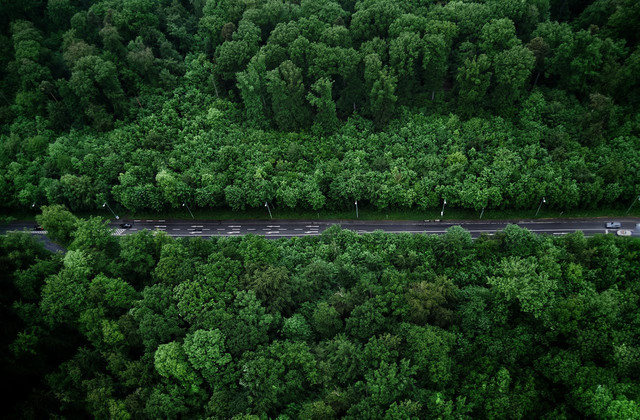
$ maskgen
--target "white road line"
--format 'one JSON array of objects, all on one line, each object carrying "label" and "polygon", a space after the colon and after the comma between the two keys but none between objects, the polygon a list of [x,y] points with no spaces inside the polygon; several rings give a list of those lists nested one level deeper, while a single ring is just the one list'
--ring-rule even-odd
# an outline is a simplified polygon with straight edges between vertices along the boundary
[{"label": "white road line", "polygon": [[137,219],[135,220],[133,221],[135,222],[139,222],[142,220]]},{"label": "white road line", "polygon": [[254,231],[257,229],[253,228],[249,228],[246,230],[250,231]]},{"label": "white road line", "polygon": [[146,220],[146,222],[154,222],[154,220]]},{"label": "white road line", "polygon": [[272,228],[278,228],[281,226],[279,225],[267,225],[267,227]]},{"label": "white road line", "polygon": [[311,228],[317,228],[320,226],[316,225],[308,225],[304,227]]},{"label": "white road line", "polygon": [[212,229],[207,228],[205,228],[201,230],[205,231],[209,231]]},{"label": "white road line", "polygon": [[222,228],[218,228],[215,230],[219,231],[223,231],[226,229]]},{"label": "white road line", "polygon": [[137,231],[139,229],[135,228],[132,228],[129,230],[133,231]]},{"label": "white road line", "polygon": [[286,228],[280,228],[278,229],[279,231],[288,230]]},{"label": "white road line", "polygon": [[262,228],[263,231],[269,231],[272,229],[266,228]]},{"label": "white road line", "polygon": [[195,231],[195,229],[193,228],[189,228],[186,230],[191,231]]},{"label": "white road line", "polygon": [[177,228],[173,228],[172,231],[179,231],[182,229]]},{"label": "white road line", "polygon": [[238,234],[241,232],[237,231],[231,231],[227,232],[227,234]]},{"label": "white road line", "polygon": [[227,226],[231,228],[238,227],[238,228],[242,226],[240,225],[229,225]]},{"label": "white road line", "polygon": [[160,228],[165,228],[168,226],[164,225],[156,225],[153,227]]},{"label": "white road line", "polygon": [[304,229],[298,228],[293,229],[296,231],[301,231]]},{"label": "white road line", "polygon": [[165,221],[163,218],[162,220],[158,220],[158,222],[165,222]]}]

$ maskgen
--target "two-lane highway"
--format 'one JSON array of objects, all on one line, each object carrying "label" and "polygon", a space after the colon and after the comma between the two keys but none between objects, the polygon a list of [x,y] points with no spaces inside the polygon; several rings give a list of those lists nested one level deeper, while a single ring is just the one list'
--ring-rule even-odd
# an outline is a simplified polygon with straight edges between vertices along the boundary
[{"label": "two-lane highway", "polygon": [[[504,229],[509,224],[516,224],[537,234],[562,235],[581,230],[587,237],[600,233],[616,234],[618,229],[606,229],[606,222],[614,221],[622,223],[620,229],[630,230],[633,236],[640,236],[640,218],[593,218],[591,219],[538,219],[532,220],[446,221],[432,220],[410,221],[386,220],[380,221],[338,220],[287,220],[283,219],[263,220],[178,220],[156,219],[137,219],[113,221],[109,224],[114,230],[114,235],[121,236],[135,233],[144,230],[165,232],[168,236],[183,237],[241,236],[249,234],[262,235],[268,238],[274,238],[304,236],[316,236],[335,224],[362,234],[377,231],[391,233],[442,234],[451,226],[460,226],[470,232],[473,237],[478,237],[483,233],[492,234]],[[13,222],[3,228],[2,231],[31,230],[36,225],[32,222]],[[122,224],[130,224],[131,228],[123,228]]]},{"label": "two-lane highway", "polygon": [[[328,228],[334,225],[360,233],[370,233],[377,231],[392,233],[408,233],[443,234],[451,226],[461,226],[476,237],[484,233],[492,234],[503,229],[509,224],[516,224],[533,232],[560,235],[581,230],[588,236],[600,233],[613,233],[617,231],[605,228],[606,221],[619,221],[622,229],[627,229],[640,236],[635,224],[640,223],[640,218],[617,218],[615,219],[569,219],[503,220],[485,221],[438,221],[434,220],[406,221],[312,220],[190,220],[141,219],[129,220],[111,224],[119,235],[131,234],[144,229],[164,231],[171,236],[236,236],[250,234],[263,235],[271,238],[318,235]],[[129,223],[133,226],[128,229],[121,229],[120,223]]]}]

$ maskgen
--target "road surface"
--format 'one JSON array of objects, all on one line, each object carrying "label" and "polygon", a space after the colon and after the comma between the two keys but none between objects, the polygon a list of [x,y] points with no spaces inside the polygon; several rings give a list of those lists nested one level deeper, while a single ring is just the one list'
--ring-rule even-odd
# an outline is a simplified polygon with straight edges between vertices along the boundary
[{"label": "road surface", "polygon": [[[606,229],[605,223],[611,221],[621,222],[621,229],[631,230],[634,236],[640,236],[640,229],[636,228],[636,224],[640,223],[640,218],[592,218],[590,219],[546,219],[524,220],[458,221],[439,221],[435,220],[415,221],[394,221],[390,220],[378,221],[334,220],[286,220],[282,219],[266,220],[190,220],[138,219],[113,221],[110,226],[114,228],[114,235],[121,236],[135,233],[144,230],[156,230],[166,232],[169,236],[186,237],[239,236],[249,234],[261,235],[271,238],[306,236],[317,236],[332,225],[339,225],[343,228],[352,230],[358,233],[370,233],[376,231],[391,233],[402,233],[443,234],[450,226],[460,226],[470,232],[473,237],[478,237],[483,233],[492,234],[503,229],[509,224],[516,224],[538,234],[562,235],[581,230],[586,236],[609,233],[615,234],[616,230]],[[1,228],[2,232],[26,229],[35,234],[47,234],[43,231],[32,231],[35,222],[21,222],[17,221]],[[120,223],[130,223],[133,227],[126,229],[121,228]]]}]

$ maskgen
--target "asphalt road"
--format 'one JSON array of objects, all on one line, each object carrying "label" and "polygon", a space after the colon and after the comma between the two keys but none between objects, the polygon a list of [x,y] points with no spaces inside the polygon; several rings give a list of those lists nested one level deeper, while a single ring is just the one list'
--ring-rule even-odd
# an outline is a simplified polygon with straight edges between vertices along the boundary
[{"label": "asphalt road", "polygon": [[[370,233],[378,230],[390,233],[403,233],[443,234],[449,227],[458,225],[469,231],[473,237],[478,237],[483,233],[492,234],[503,229],[509,224],[516,224],[538,234],[561,235],[582,230],[586,236],[608,233],[615,234],[617,229],[606,229],[605,223],[611,221],[621,222],[621,229],[631,230],[634,236],[640,236],[640,229],[635,226],[640,222],[640,218],[593,218],[591,219],[551,219],[517,220],[463,221],[437,221],[433,220],[417,221],[390,221],[324,220],[286,220],[282,219],[266,220],[188,220],[142,219],[114,221],[109,225],[115,229],[114,234],[118,236],[131,234],[145,229],[163,231],[171,236],[184,237],[238,236],[249,234],[263,235],[269,238],[304,236],[317,236],[332,225],[339,225],[343,228],[352,230],[358,233]],[[35,222],[12,222],[1,231],[33,229]],[[121,228],[120,223],[130,223],[133,227],[126,229]],[[46,234],[41,231],[35,234]]]}]

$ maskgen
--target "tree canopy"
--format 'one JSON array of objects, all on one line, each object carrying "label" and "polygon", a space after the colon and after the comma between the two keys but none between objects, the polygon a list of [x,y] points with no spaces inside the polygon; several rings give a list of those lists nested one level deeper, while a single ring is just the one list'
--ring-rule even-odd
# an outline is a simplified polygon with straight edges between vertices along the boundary
[{"label": "tree canopy", "polygon": [[[586,239],[581,232],[562,236],[538,236],[514,225],[497,234],[472,240],[456,227],[441,236],[377,233],[361,235],[334,226],[317,237],[270,240],[260,236],[175,239],[142,231],[111,242],[84,234],[87,224],[100,226],[100,220],[80,220],[72,235],[75,239],[66,255],[48,253],[29,234],[0,235],[0,262],[5,269],[2,285],[3,332],[1,353],[5,395],[13,397],[6,413],[9,418],[71,417],[126,418],[464,418],[636,418],[640,413],[638,282],[640,271],[640,239],[599,235]],[[96,263],[108,255],[110,264]]]},{"label": "tree canopy", "polygon": [[342,209],[356,200],[379,209],[435,209],[445,199],[453,206],[469,209],[530,209],[544,196],[556,210],[614,205],[640,195],[639,127],[640,15],[633,0],[560,1],[522,0],[453,1],[323,0],[248,1],[106,0],[88,2],[52,0],[47,2],[25,1],[0,6],[0,194],[2,207],[19,211],[33,205],[65,205],[72,211],[96,210],[107,200],[122,211],[163,211],[190,202],[193,207],[242,209],[262,207],[265,201],[294,210]]}]

